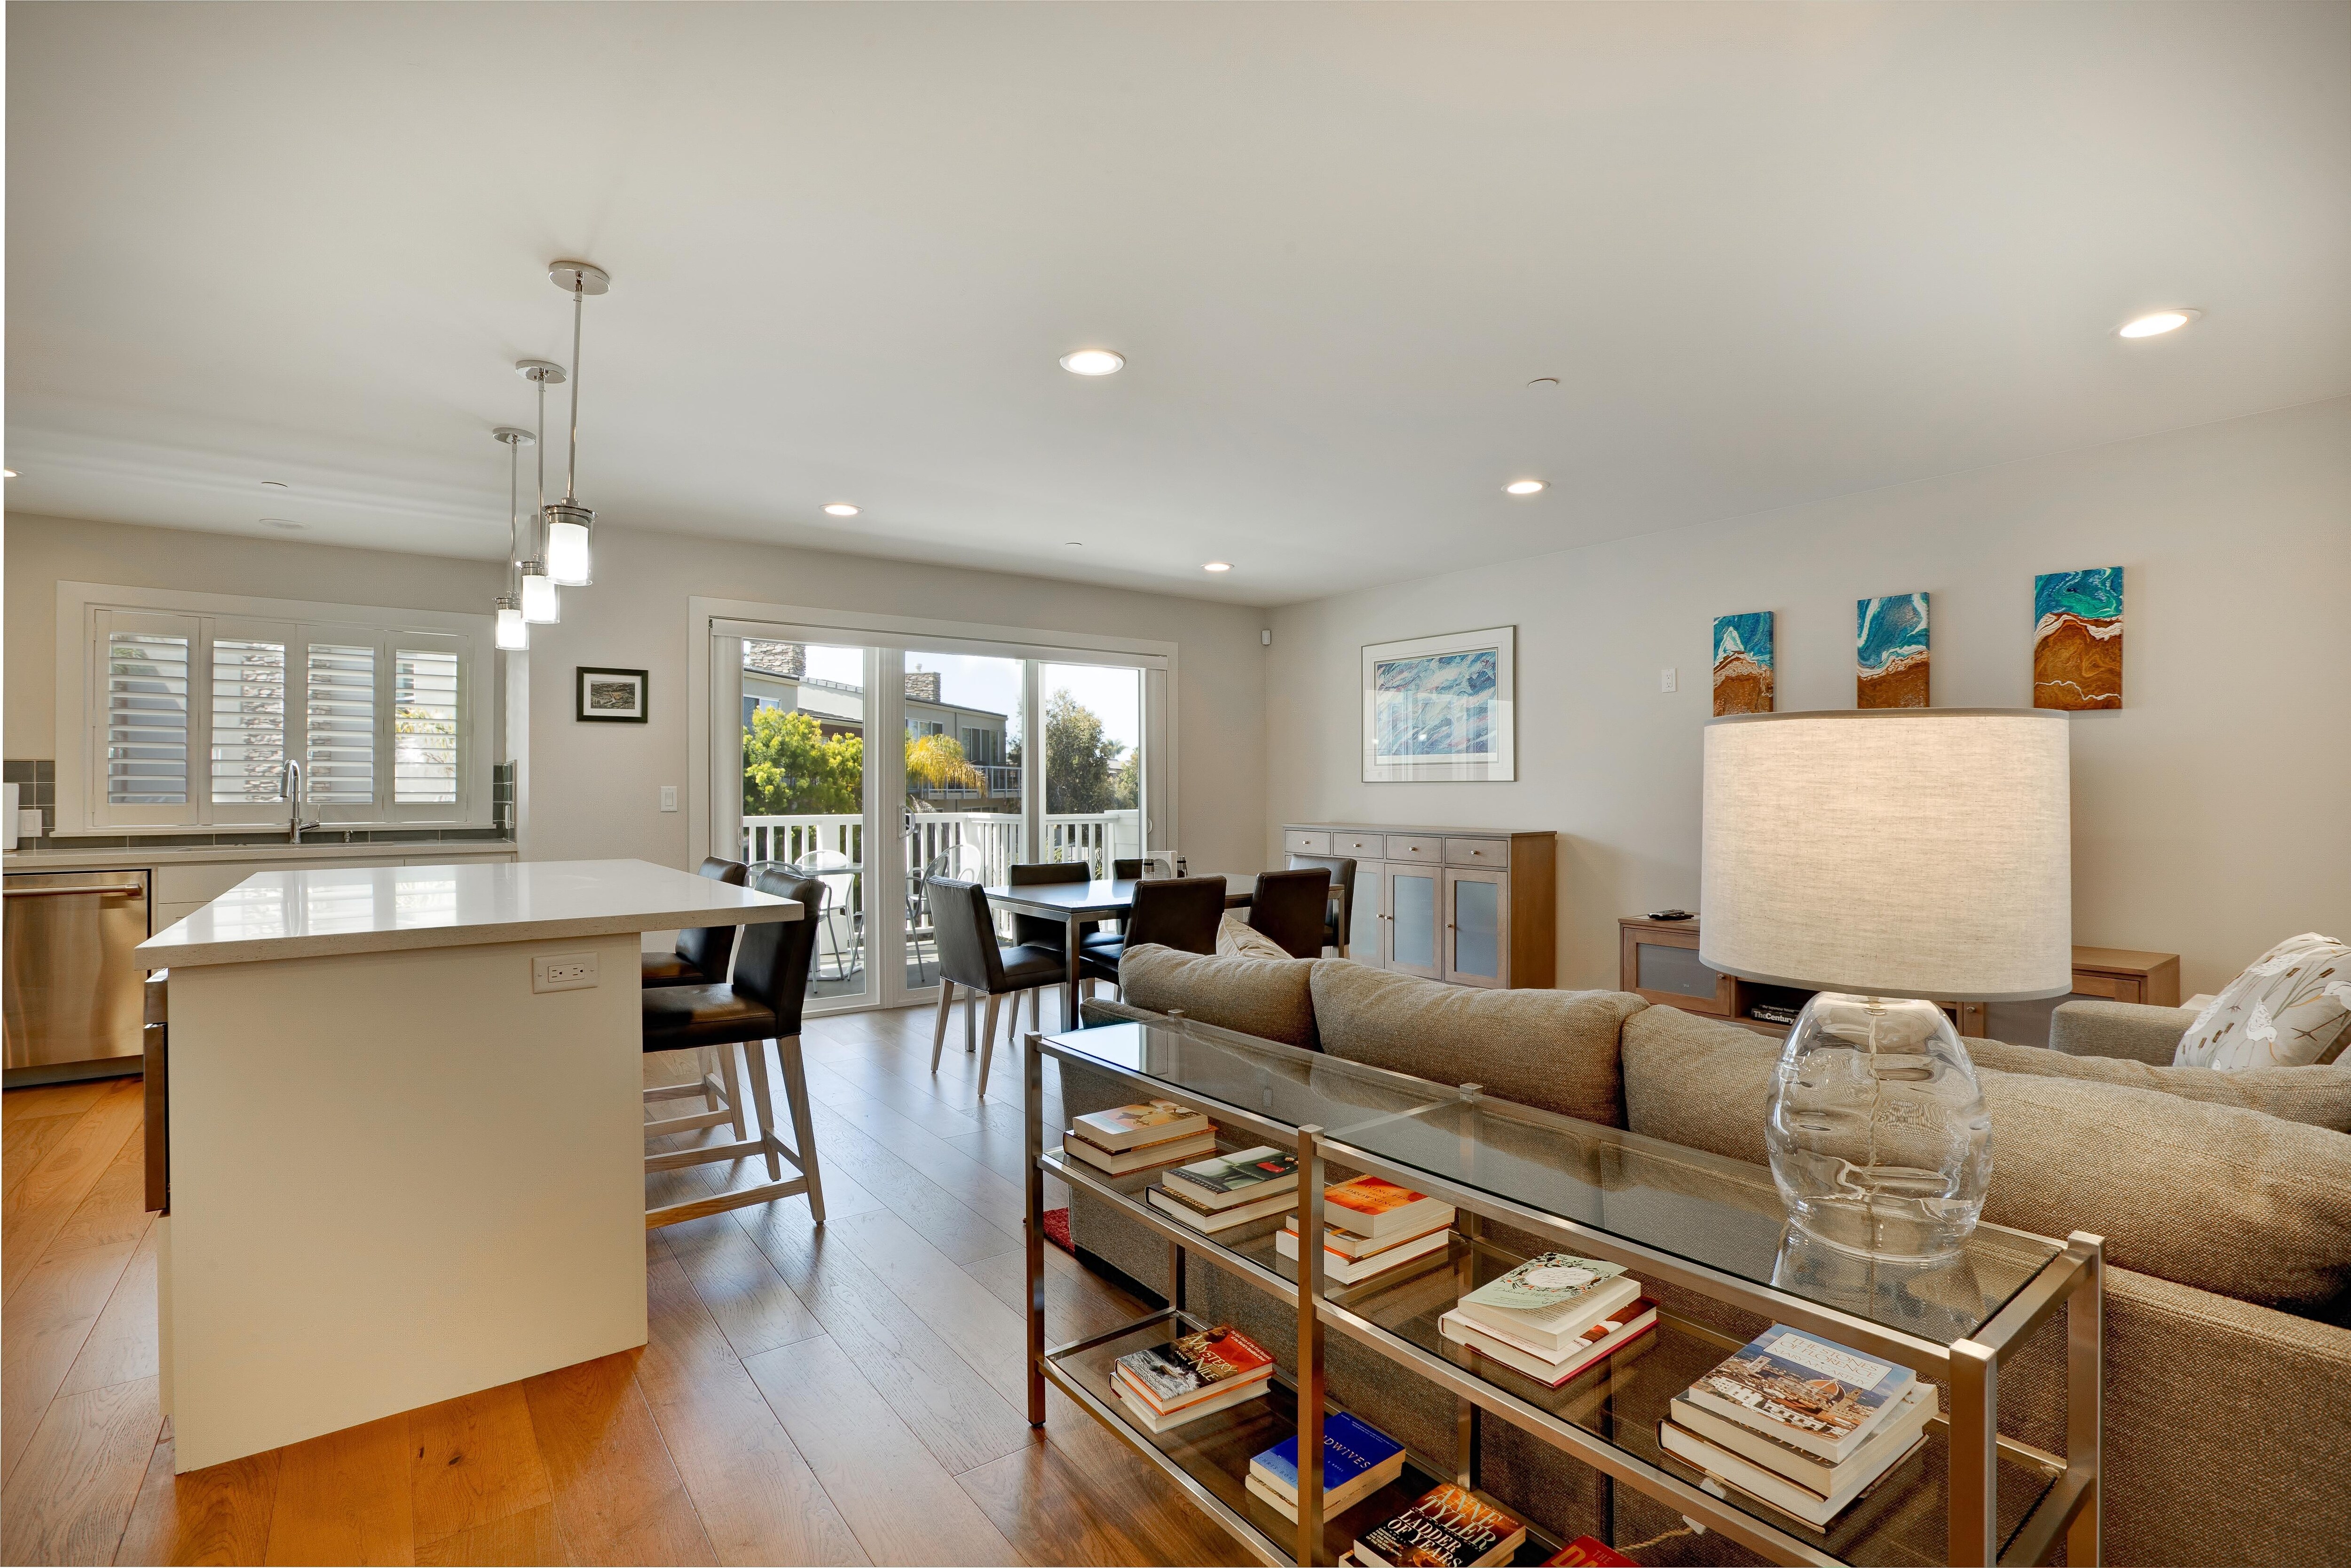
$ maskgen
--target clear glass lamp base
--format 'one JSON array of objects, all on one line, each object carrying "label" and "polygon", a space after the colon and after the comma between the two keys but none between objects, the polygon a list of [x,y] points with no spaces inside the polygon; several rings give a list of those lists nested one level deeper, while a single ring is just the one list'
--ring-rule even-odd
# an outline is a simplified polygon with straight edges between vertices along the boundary
[{"label": "clear glass lamp base", "polygon": [[1803,1008],[1786,1041],[1769,1099],[1766,1139],[1773,1177],[1795,1227],[1813,1239],[1855,1255],[1921,1261],[1947,1256],[1961,1249],[1980,1218],[1991,1174],[1990,1124],[1971,1061],[1947,1016],[1930,1001],[1820,992]]}]

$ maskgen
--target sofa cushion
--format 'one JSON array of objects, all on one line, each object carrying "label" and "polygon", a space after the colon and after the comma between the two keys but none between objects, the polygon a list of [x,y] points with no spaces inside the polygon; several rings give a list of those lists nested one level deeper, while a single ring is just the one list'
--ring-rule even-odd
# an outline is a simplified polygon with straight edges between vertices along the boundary
[{"label": "sofa cushion", "polygon": [[2180,1040],[2174,1065],[2232,1071],[2332,1062],[2351,1040],[2351,946],[2313,931],[2282,941],[2230,983],[2197,1018]]},{"label": "sofa cushion", "polygon": [[1616,1047],[1623,1020],[1647,1005],[1630,993],[1602,991],[1479,990],[1394,974],[1344,959],[1315,960],[1312,974],[1313,1011],[1326,1053],[1447,1084],[1476,1082],[1490,1094],[1612,1127],[1624,1125]]},{"label": "sofa cushion", "polygon": [[1216,951],[1219,956],[1248,956],[1287,960],[1293,957],[1286,949],[1232,914],[1228,913],[1222,917],[1217,932]]},{"label": "sofa cushion", "polygon": [[2220,1073],[2201,1068],[2157,1067],[2137,1061],[2075,1056],[2046,1049],[1981,1040],[1963,1040],[1979,1067],[2033,1076],[2090,1081],[2169,1093],[2204,1103],[2237,1106],[2340,1133],[2351,1133],[2351,1069],[2341,1065],[2250,1069]]},{"label": "sofa cushion", "polygon": [[1122,998],[1132,1007],[1161,1014],[1178,1009],[1190,1018],[1235,1031],[1307,1049],[1321,1049],[1309,980],[1315,960],[1188,954],[1155,944],[1126,949],[1118,966]]},{"label": "sofa cushion", "polygon": [[[1992,1125],[1992,1178],[1983,1219],[2052,1238],[2080,1229],[2105,1237],[2106,1259],[2116,1265],[2246,1301],[2314,1315],[2337,1308],[2351,1282],[2351,1136],[2232,1106],[2109,1083],[1986,1071],[1979,1072]],[[1659,1006],[1625,1020],[1622,1058],[1628,1123],[1633,1131],[1753,1163],[1767,1163],[1763,1112],[1779,1056],[1778,1043],[1739,1026]]]}]

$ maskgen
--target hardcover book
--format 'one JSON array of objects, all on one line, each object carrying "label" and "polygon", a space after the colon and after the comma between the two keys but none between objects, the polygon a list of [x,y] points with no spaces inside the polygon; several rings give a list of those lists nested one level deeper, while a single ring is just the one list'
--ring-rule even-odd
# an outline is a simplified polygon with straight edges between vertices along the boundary
[{"label": "hardcover book", "polygon": [[1419,1499],[1408,1509],[1354,1540],[1353,1550],[1360,1561],[1384,1568],[1475,1568],[1508,1561],[1526,1537],[1523,1523],[1452,1484],[1442,1484]]},{"label": "hardcover book", "polygon": [[1636,1561],[1589,1535],[1580,1535],[1544,1561],[1543,1568],[1641,1568]]},{"label": "hardcover book", "polygon": [[[1350,1261],[1369,1258],[1432,1233],[1450,1228],[1454,1216],[1449,1204],[1441,1216],[1426,1217],[1413,1227],[1374,1238],[1325,1226],[1324,1250]],[[1300,1227],[1295,1215],[1285,1223],[1285,1228],[1294,1239]]]},{"label": "hardcover book", "polygon": [[1439,1321],[1440,1334],[1548,1387],[1558,1388],[1650,1332],[1656,1324],[1656,1302],[1641,1296],[1615,1309],[1582,1331],[1567,1351],[1553,1354],[1514,1340],[1456,1312],[1444,1314]]},{"label": "hardcover book", "polygon": [[[1348,1260],[1326,1246],[1323,1267],[1326,1279],[1346,1286],[1362,1282],[1447,1250],[1450,1238],[1449,1230],[1429,1232],[1358,1260]],[[1294,1261],[1300,1257],[1296,1230],[1286,1228],[1275,1236],[1277,1255]]]},{"label": "hardcover book", "polygon": [[[1405,1457],[1403,1447],[1374,1427],[1344,1413],[1327,1414],[1324,1423],[1323,1506],[1325,1518],[1354,1503],[1401,1473]],[[1252,1458],[1248,1479],[1251,1487],[1294,1522],[1296,1517],[1298,1439],[1295,1435]]]},{"label": "hardcover book", "polygon": [[1295,1188],[1255,1201],[1220,1209],[1205,1208],[1182,1191],[1169,1187],[1164,1180],[1144,1191],[1149,1204],[1195,1228],[1211,1235],[1286,1212],[1295,1207]]},{"label": "hardcover book", "polygon": [[1933,1384],[1914,1382],[1889,1414],[1843,1462],[1835,1462],[1700,1407],[1679,1396],[1668,1403],[1669,1421],[1719,1448],[1750,1460],[1825,1500],[1849,1488],[1848,1472],[1868,1468],[1880,1445],[1892,1440],[1901,1448],[1939,1411],[1938,1391]]},{"label": "hardcover book", "polygon": [[1547,1253],[1520,1265],[1497,1280],[1461,1297],[1457,1309],[1462,1315],[1490,1326],[1505,1335],[1555,1354],[1571,1347],[1588,1325],[1640,1294],[1639,1282],[1624,1274],[1622,1266]]},{"label": "hardcover book", "polygon": [[1826,1530],[1843,1511],[1926,1445],[1922,1422],[1905,1422],[1886,1431],[1884,1442],[1873,1438],[1857,1453],[1854,1462],[1840,1469],[1838,1490],[1824,1498],[1733,1453],[1708,1443],[1670,1421],[1659,1422],[1659,1444],[1667,1452],[1732,1488],[1816,1529]]},{"label": "hardcover book", "polygon": [[1776,1324],[1698,1379],[1685,1396],[1692,1404],[1835,1462],[1845,1458],[1891,1410],[1916,1380],[1909,1368],[1876,1360],[1792,1327]]},{"label": "hardcover book", "polygon": [[1157,1346],[1120,1356],[1115,1364],[1155,1408],[1165,1414],[1235,1383],[1270,1378],[1274,1364],[1272,1356],[1248,1336],[1225,1325],[1187,1334]]},{"label": "hardcover book", "polygon": [[1162,1434],[1223,1411],[1262,1398],[1270,1385],[1268,1379],[1255,1379],[1165,1414],[1154,1409],[1124,1372],[1120,1370],[1112,1379],[1112,1390],[1130,1420],[1155,1434]]},{"label": "hardcover book", "polygon": [[1454,1207],[1374,1176],[1364,1176],[1324,1187],[1325,1224],[1332,1228],[1373,1239],[1425,1231],[1438,1220],[1449,1226],[1455,1215]]},{"label": "hardcover book", "polygon": [[1062,1152],[1113,1176],[1214,1153],[1215,1134],[1212,1129],[1155,1143],[1136,1144],[1119,1153],[1106,1151],[1074,1132],[1062,1139]]},{"label": "hardcover book", "polygon": [[1263,1145],[1173,1168],[1165,1179],[1178,1185],[1187,1197],[1204,1208],[1220,1208],[1295,1188],[1297,1177],[1297,1155]]},{"label": "hardcover book", "polygon": [[1072,1118],[1072,1132],[1102,1149],[1116,1154],[1140,1145],[1162,1142],[1210,1130],[1209,1118],[1170,1101],[1159,1100],[1131,1104]]}]

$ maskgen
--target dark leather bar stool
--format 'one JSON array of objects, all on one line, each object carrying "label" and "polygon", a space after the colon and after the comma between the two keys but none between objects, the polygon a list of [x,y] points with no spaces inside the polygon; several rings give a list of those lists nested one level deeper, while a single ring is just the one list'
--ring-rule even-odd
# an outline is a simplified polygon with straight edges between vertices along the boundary
[{"label": "dark leather bar stool", "polygon": [[[645,988],[718,984],[726,981],[738,927],[727,925],[681,930],[671,954],[641,954],[641,986]],[[746,1135],[741,1091],[731,1053],[701,1052],[696,1082],[648,1091],[648,1098],[684,1098],[698,1094],[705,1098],[706,1114],[695,1125],[706,1126],[731,1120],[738,1140]],[[746,863],[705,856],[697,874],[727,885],[746,886],[749,872]],[[689,1130],[686,1126],[664,1124],[670,1133]]]},{"label": "dark leather bar stool", "polygon": [[1291,854],[1287,858],[1290,870],[1325,868],[1331,873],[1331,883],[1338,895],[1327,915],[1324,942],[1343,957],[1347,956],[1347,938],[1352,927],[1352,908],[1355,884],[1357,862],[1352,858]]},{"label": "dark leather bar stool", "polygon": [[1248,924],[1296,957],[1319,957],[1327,934],[1332,876],[1328,869],[1318,868],[1264,873],[1257,877]]},{"label": "dark leather bar stool", "polygon": [[1017,1020],[1018,993],[1063,983],[1067,973],[1067,956],[1058,942],[1051,949],[1032,945],[1003,946],[998,941],[985,889],[979,883],[940,878],[928,883],[943,974],[930,1068],[936,1073],[956,988],[965,991],[967,1052],[974,1050],[974,1014],[980,998],[986,997],[985,1023],[980,1029],[978,1094],[985,1097],[1001,998],[1010,994]]},{"label": "dark leather bar stool", "polygon": [[[642,989],[643,1046],[644,1052],[716,1049],[726,1061],[731,1082],[735,1051],[744,1050],[758,1131],[756,1138],[739,1134],[734,1143],[646,1155],[647,1174],[718,1161],[763,1156],[770,1180],[757,1186],[647,1210],[648,1228],[805,1193],[815,1221],[823,1223],[824,1208],[799,1039],[802,1011],[816,941],[821,883],[778,869],[763,869],[749,880],[754,890],[802,904],[804,915],[798,920],[751,925],[743,930],[731,982]],[[765,1045],[776,1041],[796,1148],[786,1145],[776,1132]],[[676,1124],[652,1123],[644,1129],[649,1137],[686,1128]],[[680,1119],[694,1125],[715,1125],[723,1116]],[[784,1161],[795,1166],[799,1175],[783,1180]]]},{"label": "dark leather bar stool", "polygon": [[1118,984],[1118,962],[1128,946],[1155,944],[1191,953],[1214,954],[1217,930],[1223,917],[1226,883],[1222,877],[1145,880],[1137,883],[1125,930],[1114,946],[1106,944],[1085,946],[1081,954],[1081,977]]}]

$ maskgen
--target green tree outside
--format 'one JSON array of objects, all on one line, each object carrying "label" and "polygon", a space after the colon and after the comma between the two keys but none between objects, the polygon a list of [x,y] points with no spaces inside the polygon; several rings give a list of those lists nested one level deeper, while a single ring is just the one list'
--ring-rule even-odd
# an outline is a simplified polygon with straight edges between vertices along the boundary
[{"label": "green tree outside", "polygon": [[[843,734],[826,738],[815,716],[802,711],[762,706],[744,736],[744,813],[748,816],[858,814],[863,810],[864,742],[862,735]],[[907,779],[935,787],[983,788],[984,781],[956,739],[941,735],[909,737],[904,744]]]},{"label": "green tree outside", "polygon": [[1053,813],[1092,813],[1137,808],[1141,791],[1140,752],[1106,737],[1102,718],[1064,690],[1052,695],[1046,713],[1047,811]]}]

